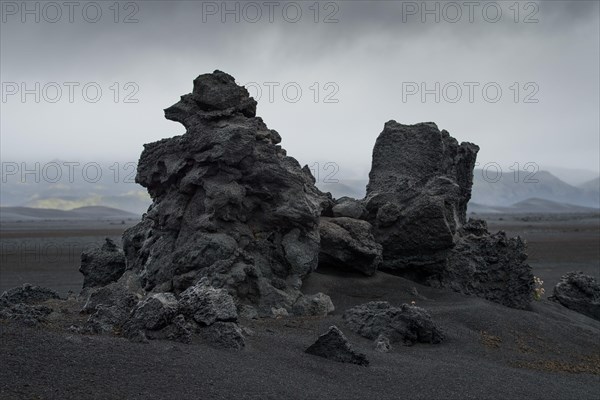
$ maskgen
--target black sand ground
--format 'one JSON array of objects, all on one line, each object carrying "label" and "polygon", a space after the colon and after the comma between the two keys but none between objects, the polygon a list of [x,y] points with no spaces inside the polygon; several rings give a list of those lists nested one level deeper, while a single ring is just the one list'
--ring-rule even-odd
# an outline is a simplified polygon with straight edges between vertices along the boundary
[{"label": "black sand ground", "polygon": [[21,222],[0,222],[0,292],[25,283],[50,287],[65,297],[70,290],[78,293],[83,283],[83,276],[78,272],[81,252],[86,249],[103,243],[105,237],[109,237],[120,244],[122,232],[128,227],[134,225],[136,221],[127,221],[124,225],[119,221],[25,221]]},{"label": "black sand ground", "polygon": [[[598,399],[600,392],[600,323],[547,300],[533,303],[530,311],[514,310],[476,298],[421,286],[381,272],[371,279],[359,275],[343,276],[332,270],[310,275],[303,288],[306,294],[321,291],[330,294],[336,307],[334,314],[324,318],[284,318],[275,320],[243,321],[254,333],[247,339],[247,348],[240,352],[216,349],[197,340],[189,345],[162,341],[140,344],[116,337],[79,335],[67,332],[67,325],[82,318],[78,313],[80,305],[70,302],[55,308],[63,310],[53,314],[53,321],[46,326],[31,328],[12,323],[0,323],[0,398],[15,399],[122,399],[391,399]],[[396,305],[412,301],[428,310],[446,333],[448,340],[438,345],[395,346],[390,354],[375,352],[372,342],[353,334],[344,325],[341,315],[346,308],[372,300],[386,300]],[[540,273],[549,267],[557,277],[577,264],[597,272],[598,258],[592,239],[598,240],[600,228],[592,223],[580,234],[583,222],[577,221],[569,228],[552,222],[534,223],[529,233],[539,228],[539,237],[530,243],[530,254],[536,275],[551,280]],[[365,353],[371,362],[369,367],[337,363],[302,353],[331,324],[336,324],[359,350]],[[513,227],[524,229],[517,220]],[[569,236],[580,243],[569,243]],[[417,287],[418,297],[411,293]],[[11,269],[3,266],[3,274]]]}]

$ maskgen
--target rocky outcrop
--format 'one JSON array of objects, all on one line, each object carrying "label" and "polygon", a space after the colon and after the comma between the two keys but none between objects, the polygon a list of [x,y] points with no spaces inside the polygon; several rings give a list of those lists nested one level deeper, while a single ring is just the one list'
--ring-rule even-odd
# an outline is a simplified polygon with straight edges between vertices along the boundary
[{"label": "rocky outcrop", "polygon": [[83,333],[106,334],[104,333],[121,334],[133,341],[144,342],[157,339],[172,340],[189,343],[195,335],[212,345],[225,348],[242,349],[245,344],[241,329],[238,325],[238,316],[234,300],[226,290],[211,287],[205,279],[190,287],[178,296],[170,292],[144,293],[135,283],[135,276],[128,272],[117,282],[91,291],[81,312],[90,314],[84,326],[75,327],[75,331]]},{"label": "rocky outcrop", "polygon": [[318,293],[313,295],[304,295],[299,298],[298,299],[293,306],[293,312],[295,315],[306,316],[325,316],[334,311],[335,309],[330,297],[322,293]]},{"label": "rocky outcrop", "polygon": [[514,308],[524,308],[530,303],[534,287],[531,269],[526,262],[527,255],[524,241],[519,237],[509,239],[503,231],[493,234],[488,233],[486,223],[480,220],[471,220],[462,227],[455,246],[451,251],[444,268],[438,273],[434,273],[428,277],[427,283],[435,287],[449,287],[459,292],[476,295],[506,306]]},{"label": "rocky outcrop", "polygon": [[321,217],[320,226],[321,247],[319,257],[319,266],[333,267],[345,270],[353,270],[361,272],[367,275],[373,275],[381,263],[382,258],[381,254],[382,248],[375,240],[372,233],[372,226],[368,222],[348,217],[341,217],[333,218]]},{"label": "rocky outcrop", "polygon": [[387,353],[391,351],[392,350],[392,346],[388,337],[381,333],[375,341],[374,347],[376,351],[383,353]]},{"label": "rocky outcrop", "polygon": [[139,284],[139,279],[134,275],[130,273],[125,273],[118,281],[109,284],[103,287],[93,288],[83,292],[84,298],[84,304],[81,312],[89,315],[85,325],[76,329],[83,333],[92,333],[96,334],[113,333],[119,332],[128,320],[134,307],[143,299],[144,293]]},{"label": "rocky outcrop", "polygon": [[600,321],[600,284],[592,277],[581,272],[570,272],[561,277],[560,282],[554,287],[553,294],[549,299],[557,302],[570,309]]},{"label": "rocky outcrop", "polygon": [[111,239],[106,238],[104,243],[101,247],[93,249],[89,251],[84,251],[81,255],[81,265],[79,270],[84,276],[83,288],[94,287],[101,287],[116,281],[122,276],[125,271],[126,265],[124,253]]},{"label": "rocky outcrop", "polygon": [[342,332],[335,326],[331,326],[328,331],[320,336],[317,341],[305,350],[306,353],[322,357],[339,362],[357,364],[363,366],[368,366],[369,362],[365,355],[354,350],[354,349]]},{"label": "rocky outcrop", "polygon": [[117,334],[130,316],[130,310],[114,305],[111,306],[102,304],[98,304],[94,309],[82,327],[76,327],[75,331],[81,333],[104,334]]},{"label": "rocky outcrop", "polygon": [[136,277],[131,274],[128,274],[117,282],[112,283],[103,287],[94,289],[89,291],[85,300],[82,312],[87,313],[93,312],[98,305],[109,306],[114,306],[124,311],[130,311],[142,298],[144,294]]},{"label": "rocky outcrop", "polygon": [[203,277],[214,287],[227,289],[234,297],[238,306],[255,307],[259,316],[273,315],[273,310],[283,309],[290,312],[299,295],[302,279],[317,267],[319,251],[319,216],[328,199],[314,185],[314,180],[308,168],[303,168],[281,148],[279,134],[266,126],[262,119],[255,116],[256,104],[245,88],[236,85],[234,78],[220,71],[198,77],[194,82],[193,92],[182,97],[180,102],[165,110],[165,118],[182,123],[186,128],[186,134],[146,145],[139,161],[136,182],[147,188],[154,202],[141,222],[125,232],[123,239],[128,268],[140,277],[143,288],[148,291],[181,293]]},{"label": "rocky outcrop", "polygon": [[36,286],[26,283],[21,286],[10,289],[4,292],[0,296],[0,306],[11,304],[29,304],[29,305],[41,303],[53,299],[59,299],[59,294],[50,289],[38,286]]},{"label": "rocky outcrop", "polygon": [[365,219],[367,216],[367,211],[362,202],[358,200],[347,197],[341,197],[343,198],[336,199],[331,209],[332,217],[347,217],[357,219]]},{"label": "rocky outcrop", "polygon": [[219,321],[199,331],[200,336],[206,341],[218,347],[236,350],[242,350],[245,346],[245,341],[242,330],[238,324],[233,322],[225,322]]},{"label": "rocky outcrop", "polygon": [[376,340],[376,347],[387,347],[390,343],[401,342],[408,345],[418,343],[440,343],[445,337],[441,329],[436,325],[427,311],[422,308],[405,304],[400,307],[394,307],[384,301],[376,301],[363,304],[349,309],[343,314],[343,318],[349,328],[354,332],[369,339]]},{"label": "rocky outcrop", "polygon": [[129,336],[136,336],[138,331],[157,331],[169,325],[177,314],[179,306],[178,301],[172,293],[156,293],[139,302],[132,311],[124,327]]},{"label": "rocky outcrop", "polygon": [[365,202],[368,213],[368,220],[373,224],[376,240],[383,245],[383,267],[390,269],[410,268],[417,262],[424,268],[438,264],[446,258],[446,250],[453,248],[455,235],[461,224],[466,223],[466,207],[471,194],[472,173],[479,148],[470,142],[460,144],[444,130],[440,131],[434,123],[424,123],[413,125],[403,125],[393,121],[388,121],[375,143]]},{"label": "rocky outcrop", "polygon": [[444,130],[440,131],[434,123],[422,123],[414,125],[404,125],[389,120],[377,140],[373,152],[373,161],[364,203],[368,212],[367,219],[373,226],[375,240],[383,246],[382,268],[420,282],[440,287],[448,287],[463,293],[477,295],[510,307],[527,308],[531,300],[534,284],[531,269],[526,263],[525,244],[519,239],[509,239],[502,233],[490,235],[483,221],[466,221],[466,209],[471,193],[473,170],[479,147],[470,143],[459,143]]},{"label": "rocky outcrop", "polygon": [[[144,145],[135,180],[147,189],[153,202],[140,223],[123,233],[123,251],[108,239],[102,248],[83,253],[80,271],[84,274],[84,312],[91,314],[87,324],[93,332],[115,331],[140,341],[157,338],[190,341],[194,333],[222,347],[242,348],[244,342],[237,319],[296,315],[325,316],[335,309],[327,294],[301,294],[302,280],[318,266],[357,271],[372,276],[380,267],[427,284],[477,295],[513,307],[526,308],[533,288],[533,277],[525,260],[524,243],[519,239],[509,239],[502,233],[491,235],[482,221],[466,221],[466,207],[470,197],[477,146],[457,141],[431,123],[408,126],[389,121],[375,144],[367,196],[362,200],[343,198],[336,200],[318,190],[308,167],[301,167],[279,144],[282,138],[256,115],[256,101],[227,74],[219,71],[197,77],[192,92],[164,111],[166,118],[181,123],[186,129],[185,134]],[[388,341],[439,341],[442,336],[422,308],[377,306],[377,316],[398,329],[373,333],[379,348],[388,349]],[[355,317],[349,317],[352,326],[360,326]]]},{"label": "rocky outcrop", "polygon": [[216,289],[203,283],[200,283],[189,288],[180,295],[179,304],[179,309],[181,313],[190,317],[196,322],[204,326],[208,326],[218,321],[225,322],[237,321],[238,316],[235,304],[233,298],[223,289]]},{"label": "rocky outcrop", "polygon": [[46,322],[48,317],[52,312],[52,308],[42,305],[32,305],[24,303],[18,303],[14,304],[10,304],[0,305],[0,320],[9,320],[18,321],[30,325],[37,325],[35,324]]},{"label": "rocky outcrop", "polygon": [[29,284],[23,284],[22,286],[13,288],[3,292],[0,298],[0,320],[9,320],[18,321],[26,324],[33,325],[47,321],[47,317],[52,313],[52,308],[42,304],[50,300],[56,300],[60,299],[59,295],[54,291],[50,289]]}]

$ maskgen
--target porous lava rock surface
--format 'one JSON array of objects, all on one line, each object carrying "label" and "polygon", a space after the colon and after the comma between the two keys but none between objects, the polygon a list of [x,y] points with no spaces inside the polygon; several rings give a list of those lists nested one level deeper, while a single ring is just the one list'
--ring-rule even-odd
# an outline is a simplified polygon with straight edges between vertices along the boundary
[{"label": "porous lava rock surface", "polygon": [[271,316],[284,310],[290,313],[301,294],[302,279],[317,268],[319,252],[319,216],[329,199],[314,186],[315,181],[308,168],[304,168],[279,145],[282,138],[256,115],[256,103],[244,88],[236,84],[233,77],[220,71],[202,75],[195,80],[192,93],[183,96],[179,102],[165,110],[165,118],[182,123],[186,129],[185,134],[145,145],[138,164],[136,182],[147,188],[154,202],[139,224],[127,230],[123,237],[127,268],[138,276],[145,291],[181,293],[200,279],[206,278],[213,287],[226,289],[233,295],[238,306],[255,307],[258,316]]},{"label": "porous lava rock surface", "polygon": [[383,247],[381,268],[420,282],[439,287],[448,287],[463,293],[476,295],[510,307],[527,308],[532,298],[534,284],[530,266],[526,262],[525,243],[519,238],[507,238],[504,233],[490,234],[484,222],[477,220],[467,221],[466,212],[473,182],[473,171],[479,147],[471,143],[458,143],[446,130],[441,130],[432,122],[406,125],[392,120],[386,123],[374,146],[371,170],[364,203],[368,213],[366,218],[372,225],[375,239]]},{"label": "porous lava rock surface", "polygon": [[305,352],[309,354],[318,356],[339,362],[347,363],[351,363],[363,366],[368,366],[369,362],[365,355],[355,350],[346,337],[337,326],[331,326],[326,333],[320,335],[316,342],[306,349]]},{"label": "porous lava rock surface", "polygon": [[557,302],[568,308],[600,321],[600,285],[592,276],[586,275],[581,272],[570,272],[561,277],[560,282],[553,288],[553,295],[549,299]]}]

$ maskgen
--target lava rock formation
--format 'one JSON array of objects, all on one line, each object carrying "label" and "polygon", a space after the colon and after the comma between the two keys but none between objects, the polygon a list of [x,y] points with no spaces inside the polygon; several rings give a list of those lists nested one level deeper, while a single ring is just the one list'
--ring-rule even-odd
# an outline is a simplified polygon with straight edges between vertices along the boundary
[{"label": "lava rock formation", "polygon": [[600,321],[600,284],[592,276],[586,275],[581,272],[571,272],[561,277],[560,282],[553,288],[553,294],[549,299],[557,302],[568,308]]},{"label": "lava rock formation", "polygon": [[[166,117],[185,126],[185,134],[145,145],[138,164],[136,181],[146,188],[154,201],[140,223],[123,233],[123,251],[111,242],[82,256],[85,304],[83,312],[91,314],[83,331],[103,332],[118,331],[137,341],[165,338],[189,342],[194,333],[219,346],[241,349],[245,343],[237,318],[278,317],[292,315],[324,316],[335,310],[330,298],[322,293],[306,295],[301,292],[302,280],[320,266],[373,275],[380,268],[435,287],[448,287],[464,293],[477,295],[510,307],[526,308],[532,298],[533,277],[527,264],[524,241],[506,238],[505,233],[489,234],[484,221],[466,220],[466,208],[470,197],[477,145],[458,142],[431,122],[406,126],[390,120],[374,145],[372,169],[365,199],[337,198],[319,191],[307,165],[303,167],[280,146],[281,136],[256,116],[256,101],[226,73],[217,71],[197,77],[192,92],[164,111]],[[358,332],[367,330],[382,351],[389,351],[391,342],[441,341],[443,336],[424,310],[408,306],[397,309],[384,302],[346,312],[346,321]],[[397,330],[370,326],[362,320],[372,314]]]},{"label": "lava rock formation", "polygon": [[470,199],[475,161],[479,147],[471,143],[459,143],[444,130],[440,131],[433,122],[412,125],[402,125],[393,120],[386,123],[383,131],[376,140],[366,197],[363,201],[368,212],[366,219],[373,225],[375,240],[383,246],[381,268],[417,281],[436,287],[448,287],[463,293],[476,295],[510,307],[527,308],[531,300],[534,284],[530,266],[526,262],[525,244],[520,238],[508,239],[504,233],[490,234],[484,221],[476,220],[467,221],[466,214],[467,204]]},{"label": "lava rock formation", "polygon": [[280,147],[280,135],[267,127],[261,118],[255,116],[256,104],[245,88],[237,85],[231,76],[219,71],[197,77],[193,92],[182,97],[180,102],[165,110],[166,118],[182,123],[187,129],[186,134],[146,145],[139,161],[136,181],[148,189],[154,202],[139,224],[125,232],[123,239],[128,269],[137,273],[145,291],[181,293],[201,278],[208,278],[212,286],[229,290],[240,306],[255,307],[259,316],[272,316],[281,309],[291,313],[294,305],[301,295],[300,288],[303,278],[317,267],[319,251],[319,216],[328,199],[315,187],[313,178],[308,168],[303,168]]}]

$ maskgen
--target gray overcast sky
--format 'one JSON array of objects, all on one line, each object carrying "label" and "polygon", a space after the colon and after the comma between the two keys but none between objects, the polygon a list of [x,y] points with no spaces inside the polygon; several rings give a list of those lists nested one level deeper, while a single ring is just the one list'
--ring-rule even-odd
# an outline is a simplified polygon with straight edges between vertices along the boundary
[{"label": "gray overcast sky", "polygon": [[[3,86],[1,109],[1,156],[3,161],[93,160],[106,161],[136,161],[144,143],[183,133],[183,127],[164,119],[163,110],[191,90],[194,77],[218,68],[233,75],[240,84],[256,83],[263,89],[257,110],[269,127],[280,131],[285,149],[303,164],[337,162],[342,177],[365,177],[370,167],[372,146],[384,123],[392,118],[405,124],[432,120],[459,140],[480,144],[480,163],[497,162],[505,169],[515,163],[537,162],[542,168],[559,167],[599,171],[599,80],[599,1],[483,2],[321,2],[316,16],[314,2],[283,2],[227,3],[228,10],[239,10],[239,23],[234,12],[222,22],[222,2],[121,2],[117,17],[112,2],[77,2],[70,22],[69,9],[60,2],[29,2],[27,8],[39,11],[39,23],[35,14],[27,14],[20,2],[2,2],[0,73]],[[102,90],[102,97],[94,104],[95,88],[90,86],[87,101],[81,90],[86,83],[96,83]],[[21,98],[22,83],[35,92],[35,82],[40,82],[40,103],[32,93]],[[439,81],[439,104],[432,92],[421,100],[421,84],[434,91]],[[77,82],[71,103],[66,82]],[[266,82],[277,82],[272,103]],[[303,91],[299,101],[292,102],[297,86]],[[425,11],[439,9],[439,21]],[[56,88],[51,81],[63,88],[55,104]],[[96,24],[87,21],[96,19],[97,7],[103,12]],[[123,23],[130,13],[137,23]],[[139,103],[125,103],[128,94]],[[473,102],[469,101],[469,87],[473,87]],[[269,7],[273,9],[273,22],[269,22]],[[299,9],[303,15],[293,24]],[[282,89],[287,84],[287,100]],[[457,99],[457,86],[463,95]],[[258,93],[251,84],[250,93]]]}]

